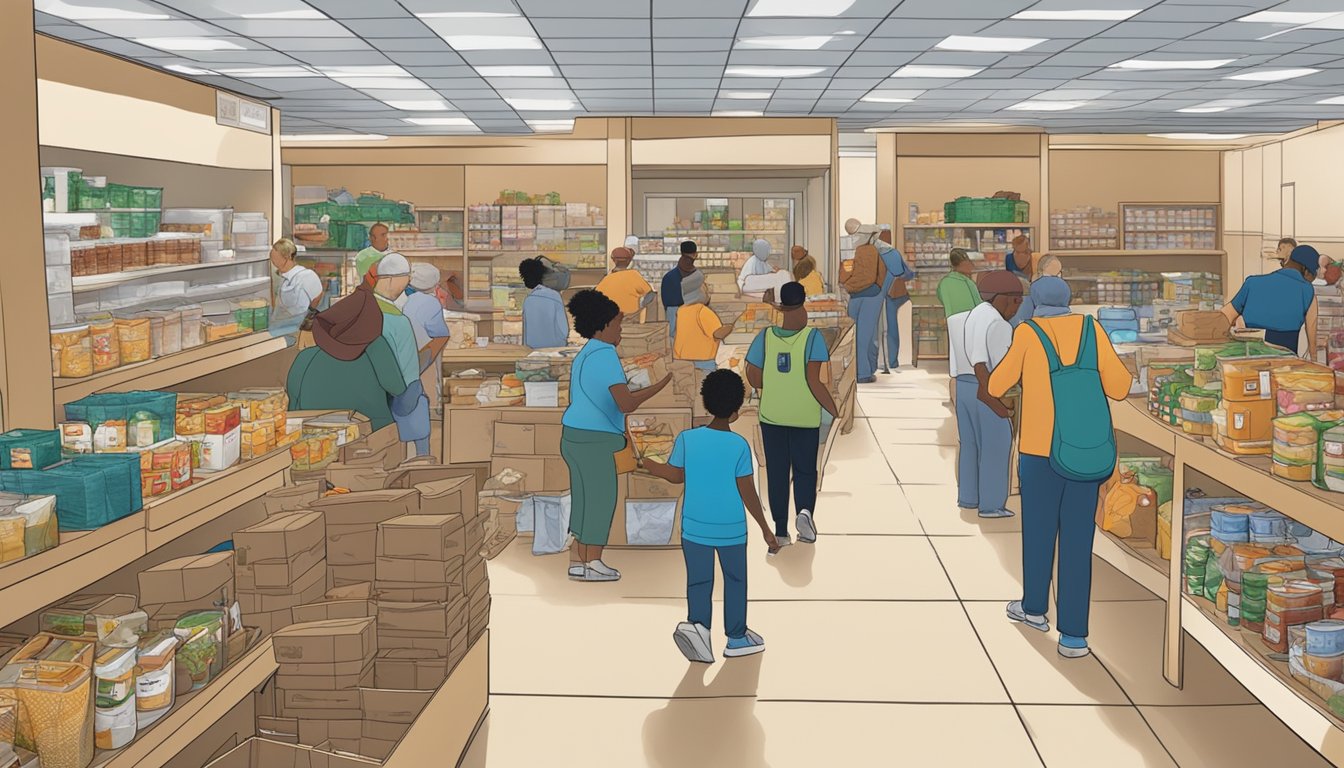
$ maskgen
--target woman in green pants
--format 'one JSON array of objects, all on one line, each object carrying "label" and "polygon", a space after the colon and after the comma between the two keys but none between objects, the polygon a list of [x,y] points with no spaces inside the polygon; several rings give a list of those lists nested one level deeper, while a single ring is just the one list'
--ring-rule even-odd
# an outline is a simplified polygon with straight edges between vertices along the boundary
[{"label": "woman in green pants", "polygon": [[616,581],[621,573],[601,561],[602,550],[607,544],[618,498],[618,478],[615,455],[626,447],[625,417],[668,385],[670,377],[637,392],[631,392],[616,347],[621,341],[623,315],[616,303],[595,289],[578,292],[568,304],[576,332],[588,340],[571,365],[570,403],[562,418],[561,453],[569,468],[571,485],[570,532],[574,538],[568,577],[581,581]]}]

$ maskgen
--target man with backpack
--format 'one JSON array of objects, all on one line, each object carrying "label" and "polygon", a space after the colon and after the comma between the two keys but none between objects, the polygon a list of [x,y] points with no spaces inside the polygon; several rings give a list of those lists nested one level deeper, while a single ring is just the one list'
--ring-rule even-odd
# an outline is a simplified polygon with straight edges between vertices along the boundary
[{"label": "man with backpack", "polygon": [[989,377],[988,396],[1001,399],[1014,384],[1022,383],[1022,406],[1019,472],[1022,504],[1024,597],[1007,605],[1008,618],[1044,632],[1050,630],[1046,616],[1055,549],[1059,551],[1057,596],[1058,652],[1066,658],[1080,658],[1090,653],[1087,641],[1095,512],[1101,484],[1113,474],[1117,455],[1108,399],[1119,401],[1128,395],[1133,379],[1095,318],[1071,314],[1069,285],[1059,277],[1044,277],[1033,283],[1034,317],[1016,328],[1008,352]]}]

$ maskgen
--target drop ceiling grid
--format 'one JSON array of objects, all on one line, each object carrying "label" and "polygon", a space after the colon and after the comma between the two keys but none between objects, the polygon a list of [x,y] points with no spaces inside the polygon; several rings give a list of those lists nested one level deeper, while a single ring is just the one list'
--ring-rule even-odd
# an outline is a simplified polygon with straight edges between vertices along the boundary
[{"label": "drop ceiling grid", "polygon": [[[1316,103],[1344,94],[1344,0],[849,0],[820,0],[806,5],[849,5],[836,17],[785,18],[750,15],[757,5],[785,0],[103,0],[35,0],[37,31],[158,67],[180,66],[209,73],[183,76],[273,102],[281,110],[284,133],[422,134],[429,128],[408,119],[469,118],[477,127],[439,127],[439,132],[529,133],[529,121],[560,120],[588,114],[671,114],[751,113],[837,117],[845,130],[951,121],[1039,126],[1052,131],[1281,131],[1344,116],[1344,106]],[[340,67],[397,66],[404,73],[390,84],[421,86],[413,89],[356,88],[356,81],[329,80],[317,71]],[[936,46],[950,35],[1039,39],[1021,50],[987,51],[942,50]],[[447,41],[481,33],[535,37],[530,50],[455,50]],[[1112,67],[1129,59],[1236,59],[1230,65],[1198,70],[1125,70]],[[1105,20],[1023,20],[1014,13],[1079,9],[1144,9],[1128,18]],[[1236,21],[1260,11],[1341,14],[1312,28]],[[172,51],[136,40],[187,37],[230,42],[244,50]],[[892,77],[907,65],[981,68],[971,77]],[[1278,81],[1231,80],[1233,73],[1301,68],[1320,70],[1302,77]],[[481,76],[477,67],[546,66],[552,74],[540,77]],[[1071,110],[1020,111],[1042,100],[1067,100],[1062,92],[1094,91]],[[312,77],[270,77],[218,72],[275,68],[314,73]],[[155,18],[87,18],[93,6],[150,14]],[[924,92],[901,104],[862,100],[902,91]],[[1178,112],[1224,99],[1239,104],[1221,112]],[[393,107],[440,99],[448,108],[423,112]],[[768,92],[768,98],[730,98],[733,92]],[[444,17],[444,12],[496,14],[474,18]]]}]

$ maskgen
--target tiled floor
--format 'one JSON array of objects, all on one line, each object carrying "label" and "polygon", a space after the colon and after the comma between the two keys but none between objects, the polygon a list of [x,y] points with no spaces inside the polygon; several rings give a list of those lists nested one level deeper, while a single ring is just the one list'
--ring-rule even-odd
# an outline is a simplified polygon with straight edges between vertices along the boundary
[{"label": "tiled floor", "polygon": [[955,433],[944,376],[908,368],[860,391],[860,416],[853,433],[835,443],[817,516],[822,535],[815,546],[793,545],[771,560],[752,538],[750,624],[768,640],[765,654],[705,666],[686,663],[669,638],[673,627],[684,616],[683,567],[678,551],[612,551],[607,559],[626,575],[616,584],[575,584],[566,580],[564,557],[533,557],[521,539],[490,564],[493,591],[491,712],[465,759],[466,766],[728,766],[748,768],[802,766],[1190,766],[1328,766],[1238,684],[1194,641],[1186,640],[1184,691],[1169,687],[1159,671],[1165,603],[1100,560],[1096,561],[1091,632],[1095,656],[1069,661],[1057,656],[1054,638],[1005,621],[1003,602],[1020,596],[1020,526],[1016,519],[985,522],[955,507]]}]

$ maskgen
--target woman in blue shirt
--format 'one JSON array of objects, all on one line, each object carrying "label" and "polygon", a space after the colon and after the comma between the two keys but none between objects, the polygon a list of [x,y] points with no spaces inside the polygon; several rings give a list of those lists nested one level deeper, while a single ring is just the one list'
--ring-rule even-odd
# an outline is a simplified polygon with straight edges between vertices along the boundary
[{"label": "woman in blue shirt", "polygon": [[1247,328],[1265,330],[1267,342],[1290,350],[1296,354],[1299,350],[1299,337],[1304,325],[1306,329],[1308,358],[1315,360],[1317,352],[1317,307],[1312,283],[1320,266],[1320,254],[1310,245],[1299,245],[1294,248],[1279,270],[1266,274],[1247,277],[1239,291],[1221,311],[1234,325],[1239,317]]},{"label": "woman in blue shirt", "polygon": [[621,341],[623,316],[618,305],[604,294],[592,289],[578,292],[567,304],[577,332],[587,341],[571,364],[570,403],[562,418],[561,453],[569,469],[571,500],[570,533],[574,538],[569,569],[569,578],[581,581],[616,581],[621,574],[601,561],[602,550],[607,544],[618,498],[618,477],[615,455],[627,446],[625,415],[633,412],[667,386],[671,377],[636,392],[631,392],[616,347]]}]

